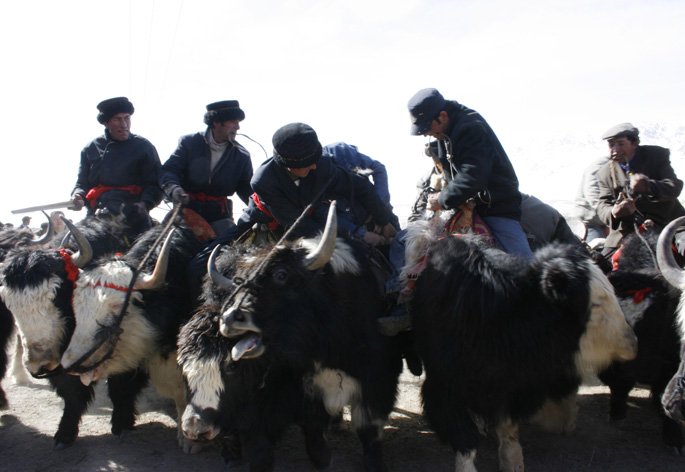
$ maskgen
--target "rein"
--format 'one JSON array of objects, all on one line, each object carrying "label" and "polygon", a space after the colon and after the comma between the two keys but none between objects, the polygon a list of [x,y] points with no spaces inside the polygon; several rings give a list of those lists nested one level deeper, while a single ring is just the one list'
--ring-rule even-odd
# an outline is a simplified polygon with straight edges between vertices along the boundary
[{"label": "rein", "polygon": [[[123,332],[120,326],[127,311],[131,298],[133,292],[138,291],[133,288],[144,265],[168,234],[183,205],[175,205],[172,214],[163,230],[158,236],[155,241],[138,265],[134,272],[128,287],[123,287],[108,283],[102,284],[92,284],[91,286],[102,286],[113,289],[126,292],[126,295],[118,316],[115,319],[115,323],[109,326],[101,326],[101,330],[97,335],[103,339],[77,360],[66,372],[85,373],[95,369],[111,358],[120,336]],[[87,367],[82,367],[81,364],[98,350],[105,342],[109,342],[109,348],[105,355],[94,364]]]},{"label": "rein", "polygon": [[[277,248],[282,242],[287,240],[294,230],[294,229],[309,213],[331,183],[334,176],[332,175],[326,183],[307,206],[296,220],[287,230],[275,245],[271,249],[265,258],[259,264],[255,270],[251,272],[247,279],[236,277],[232,278],[235,287],[224,306],[233,305],[239,292],[243,291],[246,287],[248,294],[254,285],[254,280],[263,273],[265,267],[272,260],[276,253]],[[238,304],[239,306],[247,295],[246,292]]]}]

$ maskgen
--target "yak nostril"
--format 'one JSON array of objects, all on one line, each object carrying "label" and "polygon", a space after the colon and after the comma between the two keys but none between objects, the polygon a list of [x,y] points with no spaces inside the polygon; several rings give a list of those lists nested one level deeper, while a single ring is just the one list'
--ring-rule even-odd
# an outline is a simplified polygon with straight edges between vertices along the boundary
[{"label": "yak nostril", "polygon": [[224,315],[224,319],[226,322],[233,321],[245,321],[245,316],[242,310],[235,308],[231,307],[226,311]]}]

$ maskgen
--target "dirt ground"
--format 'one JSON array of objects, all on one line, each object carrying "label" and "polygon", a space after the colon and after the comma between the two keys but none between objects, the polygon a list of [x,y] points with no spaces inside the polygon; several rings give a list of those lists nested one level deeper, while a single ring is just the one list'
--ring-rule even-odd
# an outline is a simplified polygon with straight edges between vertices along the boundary
[{"label": "dirt ground", "polygon": [[[177,445],[174,409],[170,401],[161,398],[150,388],[146,389],[138,407],[140,413],[136,431],[124,440],[115,440],[110,433],[109,417],[111,409],[104,382],[97,386],[96,399],[83,419],[79,437],[73,447],[60,451],[52,451],[52,438],[62,411],[62,403],[44,380],[32,380],[28,386],[14,385],[9,377],[2,382],[10,401],[10,409],[0,413],[0,470],[21,472],[66,471],[84,472],[159,471],[169,472],[192,471],[247,471],[246,465],[233,469],[225,469],[217,446],[211,446],[193,456],[185,455]],[[579,412],[576,431],[566,436],[544,432],[532,425],[522,425],[520,437],[527,471],[632,471],[679,472],[685,471],[685,457],[675,457],[667,453],[660,440],[660,421],[652,408],[646,389],[635,389],[631,395],[628,417],[620,430],[607,423],[608,389],[598,384],[582,387],[578,400]],[[401,394],[384,434],[384,451],[390,471],[454,471],[454,457],[450,448],[440,443],[422,418],[419,394],[422,379],[405,371],[401,378]],[[341,430],[328,433],[333,456],[330,471],[362,471],[361,447],[346,420]],[[311,471],[299,430],[293,427],[276,449],[276,471]],[[476,463],[480,472],[497,472],[496,443],[494,437],[484,437],[480,444]]]}]

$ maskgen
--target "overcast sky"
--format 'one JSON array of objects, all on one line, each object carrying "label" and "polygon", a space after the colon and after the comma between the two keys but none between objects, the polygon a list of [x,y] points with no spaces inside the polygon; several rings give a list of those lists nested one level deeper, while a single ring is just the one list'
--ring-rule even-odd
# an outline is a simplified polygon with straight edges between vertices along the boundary
[{"label": "overcast sky", "polygon": [[[545,199],[573,199],[566,185],[561,192],[545,181],[556,158],[574,168],[572,179],[605,148],[598,136],[618,122],[681,124],[685,107],[685,1],[620,1],[398,0],[292,1],[228,0],[38,1],[3,3],[0,16],[3,74],[1,126],[4,164],[0,220],[19,224],[21,215],[10,215],[11,209],[68,199],[76,178],[80,149],[104,130],[96,121],[98,101],[123,94],[135,104],[132,131],[151,140],[164,163],[182,135],[201,130],[206,103],[237,98],[246,114],[241,131],[261,143],[270,154],[272,134],[282,125],[299,120],[314,126],[323,144],[344,140],[387,165],[395,206],[413,202],[415,182],[431,165],[422,152],[425,138],[408,136],[407,100],[420,88],[437,87],[446,98],[456,100],[482,113],[511,154],[521,182]],[[570,135],[595,145],[598,151],[568,154],[562,139],[545,154],[524,152],[529,145]],[[266,158],[258,147],[242,138],[256,166]]]}]

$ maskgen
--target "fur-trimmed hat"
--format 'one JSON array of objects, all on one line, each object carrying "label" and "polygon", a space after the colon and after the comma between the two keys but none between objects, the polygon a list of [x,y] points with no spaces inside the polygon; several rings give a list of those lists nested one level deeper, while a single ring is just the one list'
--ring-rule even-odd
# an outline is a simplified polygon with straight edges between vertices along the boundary
[{"label": "fur-trimmed hat", "polygon": [[204,116],[204,123],[209,126],[214,122],[222,122],[236,120],[242,121],[245,117],[245,113],[239,106],[239,102],[236,100],[227,100],[225,101],[215,102],[207,105],[206,107],[207,111]]},{"label": "fur-trimmed hat", "polygon": [[621,123],[614,126],[605,132],[602,136],[602,140],[607,140],[620,137],[629,136],[635,138],[639,138],[639,130],[630,123]]},{"label": "fur-trimmed hat", "polygon": [[114,97],[100,102],[97,106],[99,113],[97,119],[99,123],[104,124],[115,115],[119,113],[127,113],[132,115],[134,112],[134,105],[125,97]]},{"label": "fur-trimmed hat", "polygon": [[280,128],[274,135],[272,141],[275,150],[274,157],[275,162],[279,165],[286,168],[304,168],[316,163],[322,155],[322,148],[317,135],[313,128],[303,123],[291,123]]}]

